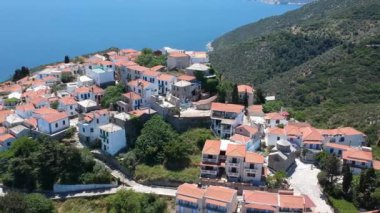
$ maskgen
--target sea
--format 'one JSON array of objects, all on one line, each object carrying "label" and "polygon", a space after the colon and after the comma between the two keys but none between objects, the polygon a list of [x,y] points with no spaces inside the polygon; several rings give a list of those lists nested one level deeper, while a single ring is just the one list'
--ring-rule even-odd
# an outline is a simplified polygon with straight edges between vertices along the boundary
[{"label": "sea", "polygon": [[31,0],[0,0],[0,81],[6,80],[13,74],[14,70],[22,66],[33,67],[63,60],[65,55],[75,56],[102,50],[111,47],[142,49],[146,47],[158,49],[166,46],[179,49],[206,51],[206,45],[214,39],[229,31],[241,26],[270,16],[279,15],[291,10],[297,9],[301,5],[293,4],[268,4],[254,0]]}]

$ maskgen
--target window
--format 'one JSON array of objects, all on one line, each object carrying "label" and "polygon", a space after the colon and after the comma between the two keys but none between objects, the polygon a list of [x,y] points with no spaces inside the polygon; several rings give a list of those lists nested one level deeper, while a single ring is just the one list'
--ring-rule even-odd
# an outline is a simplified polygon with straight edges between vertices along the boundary
[{"label": "window", "polygon": [[98,125],[99,123],[99,119],[98,118],[96,122],[97,122]]},{"label": "window", "polygon": [[234,167],[232,168],[231,169],[232,174],[233,173],[237,173],[237,169]]},{"label": "window", "polygon": [[73,106],[70,106],[71,111],[73,108]]},{"label": "window", "polygon": [[250,177],[255,177],[255,173],[247,173],[247,176]]},{"label": "window", "polygon": [[281,122],[278,120],[276,120],[276,124],[279,124]]},{"label": "window", "polygon": [[339,157],[342,153],[342,150],[339,150],[338,153]]},{"label": "window", "polygon": [[277,137],[277,140],[280,140],[280,137]]},{"label": "window", "polygon": [[340,142],[344,142],[345,140],[344,136],[343,138],[342,136],[339,141]]},{"label": "window", "polygon": [[333,148],[330,148],[330,153],[333,153],[334,149],[333,151]]},{"label": "window", "polygon": [[82,128],[82,132],[85,133],[85,128]]},{"label": "window", "polygon": [[250,164],[249,167],[249,169],[254,169],[255,168],[255,164]]},{"label": "window", "polygon": [[365,166],[365,162],[360,163],[363,165],[361,166]]},{"label": "window", "polygon": [[208,155],[208,159],[212,159],[214,157],[212,155]]},{"label": "window", "polygon": [[64,120],[62,122],[64,126],[66,123],[66,121]]},{"label": "window", "polygon": [[237,159],[236,158],[232,158],[232,163],[237,163]]},{"label": "window", "polygon": [[94,130],[92,127],[90,130],[91,133],[95,131]]},{"label": "window", "polygon": [[355,161],[352,161],[351,164],[354,165],[355,165]]},{"label": "window", "polygon": [[57,124],[56,122],[55,127],[58,128],[58,123]]}]

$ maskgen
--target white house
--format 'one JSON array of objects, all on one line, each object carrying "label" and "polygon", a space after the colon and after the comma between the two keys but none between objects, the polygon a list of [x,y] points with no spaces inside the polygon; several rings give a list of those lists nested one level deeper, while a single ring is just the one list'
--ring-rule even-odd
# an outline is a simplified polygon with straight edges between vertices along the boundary
[{"label": "white house", "polygon": [[222,138],[227,138],[231,137],[234,133],[235,128],[243,123],[244,115],[244,106],[240,105],[233,104],[213,103],[212,102],[211,109],[211,128],[217,136],[219,136]]},{"label": "white house", "polygon": [[254,151],[260,148],[261,142],[261,135],[258,129],[258,128],[246,125],[241,125],[236,128],[235,129],[235,134],[230,138],[234,139],[234,137],[243,137],[248,138],[246,145],[247,146],[246,149],[252,151]]},{"label": "white house", "polygon": [[45,114],[43,115],[39,118],[37,120],[38,131],[45,133],[50,135],[64,130],[68,128],[69,128],[70,124],[69,118],[67,114],[64,112],[60,112],[56,113],[50,114]]},{"label": "white house", "polygon": [[201,51],[186,51],[185,53],[190,56],[190,60],[191,64],[199,63],[204,64],[209,62],[209,60],[207,52]]},{"label": "white house", "polygon": [[71,96],[67,96],[60,99],[59,98],[58,105],[58,109],[59,111],[63,111],[67,113],[70,117],[76,116],[78,113],[78,104],[76,100],[72,97]]},{"label": "white house", "polygon": [[264,117],[266,124],[266,126],[270,127],[274,127],[281,124],[285,126],[287,123],[288,122],[286,117],[277,112],[272,112],[274,113],[267,113]]},{"label": "white house", "polygon": [[25,104],[16,106],[16,111],[15,111],[17,115],[25,119],[29,118],[31,117],[33,112],[35,109],[34,105],[30,103]]},{"label": "white house", "polygon": [[175,83],[176,81],[176,77],[174,75],[166,74],[163,73],[157,78],[158,82],[158,92],[159,94],[164,96],[171,91],[172,87]]},{"label": "white house", "polygon": [[358,147],[356,146],[361,146],[365,145],[366,141],[365,143],[366,136],[365,134],[351,127],[340,127],[342,128],[332,129],[320,129],[321,134],[324,138],[324,142],[335,142],[335,143],[344,145],[353,146]]},{"label": "white house", "polygon": [[147,81],[139,79],[137,80],[133,80],[128,83],[129,90],[134,92],[141,96],[143,100],[143,104],[144,106],[148,106],[150,99],[152,95],[157,95],[158,93],[158,89],[156,85]]},{"label": "white house", "polygon": [[170,52],[167,58],[167,66],[169,70],[176,68],[177,69],[184,69],[190,66],[191,62],[190,56],[184,53],[180,52],[172,52],[171,54]]},{"label": "white house", "polygon": [[50,107],[50,103],[47,98],[43,97],[34,97],[34,98],[29,101],[36,107],[34,108],[37,108]]},{"label": "white house", "polygon": [[148,70],[147,70],[142,73],[142,79],[153,84],[157,87],[158,87],[158,79],[157,81],[158,76],[162,73],[156,71]]},{"label": "white house", "polygon": [[242,178],[241,176],[243,182],[249,182],[253,184],[260,184],[261,182],[262,177],[264,168],[264,156],[254,152],[246,152],[242,174]]},{"label": "white house", "polygon": [[123,128],[112,123],[108,123],[110,124],[106,124],[99,127],[100,131],[100,133],[99,137],[101,141],[101,149],[105,151],[112,155],[116,155],[119,151],[127,146],[126,135],[125,131]]},{"label": "white house", "polygon": [[139,109],[139,108],[144,106],[143,100],[141,96],[138,94],[134,92],[130,92],[123,94],[123,101],[125,104],[125,105],[124,109],[119,110],[121,111],[131,111]]},{"label": "white house", "polygon": [[111,85],[115,83],[115,77],[114,79],[115,73],[115,68],[112,62],[108,61],[103,61],[102,64],[98,65],[89,65],[86,69],[86,75],[92,79],[94,80],[95,84],[101,87],[104,86]]},{"label": "white house", "polygon": [[13,127],[19,125],[23,123],[24,119],[19,116],[16,114],[11,114],[7,116],[4,123],[3,124],[4,126],[8,128]]},{"label": "white house", "polygon": [[77,81],[77,85],[81,87],[84,86],[88,87],[93,85],[94,84],[94,80],[89,77],[85,75],[81,76],[80,76]]},{"label": "white house", "polygon": [[273,127],[274,128],[269,128],[265,130],[265,139],[264,137],[265,145],[268,146],[276,146],[277,141],[283,140],[287,140],[287,138],[285,130],[283,128]]},{"label": "white house", "polygon": [[195,63],[190,66],[186,68],[186,74],[189,75],[194,75],[198,72],[203,74],[203,76],[207,76],[211,73],[209,73],[210,67],[207,66],[203,64],[197,63]]},{"label": "white house", "polygon": [[226,155],[225,169],[227,177],[229,181],[240,181],[243,174],[244,168],[244,161],[246,154],[246,149],[245,145],[237,144],[228,144]]},{"label": "white house", "polygon": [[82,116],[80,116],[78,124],[77,123],[78,129],[78,133],[81,140],[87,142],[92,142],[98,138],[100,133],[99,128],[99,126],[104,125],[109,123],[110,118],[109,111],[105,109],[101,110],[99,110],[90,112],[85,114]]},{"label": "white house", "polygon": [[[238,85],[238,94],[240,103],[245,103],[245,101],[247,101],[248,106],[253,105],[254,101],[254,91],[253,87],[252,87],[248,85]],[[246,98],[247,100],[245,100]]]}]

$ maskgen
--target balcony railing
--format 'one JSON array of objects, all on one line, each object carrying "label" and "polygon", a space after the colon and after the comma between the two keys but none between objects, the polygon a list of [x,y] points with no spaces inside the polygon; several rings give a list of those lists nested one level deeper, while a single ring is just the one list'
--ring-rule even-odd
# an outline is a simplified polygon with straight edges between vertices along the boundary
[{"label": "balcony railing", "polygon": [[231,171],[227,172],[227,176],[232,177],[239,177],[239,173],[237,172],[229,172]]},{"label": "balcony railing", "polygon": [[230,167],[238,167],[239,165],[239,163],[226,162],[226,165]]},{"label": "balcony railing", "polygon": [[258,170],[255,169],[252,169],[246,168],[243,170],[247,173],[254,173]]},{"label": "balcony railing", "polygon": [[202,158],[202,162],[214,163],[218,163],[218,159],[214,158]]},{"label": "balcony railing", "polygon": [[216,170],[201,170],[201,174],[218,175],[217,174],[218,171]]}]

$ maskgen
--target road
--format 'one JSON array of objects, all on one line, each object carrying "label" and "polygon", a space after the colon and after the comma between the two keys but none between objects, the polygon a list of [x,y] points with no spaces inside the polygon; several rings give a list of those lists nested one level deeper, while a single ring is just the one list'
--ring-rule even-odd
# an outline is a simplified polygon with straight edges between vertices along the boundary
[{"label": "road", "polygon": [[319,169],[314,167],[314,165],[312,169],[311,164],[306,164],[302,162],[298,159],[296,159],[297,166],[293,174],[289,177],[289,181],[291,186],[295,191],[297,193],[308,195],[311,199],[316,205],[315,212],[326,213],[332,213],[333,211],[329,205],[327,204],[318,182],[317,176],[320,171]]}]

